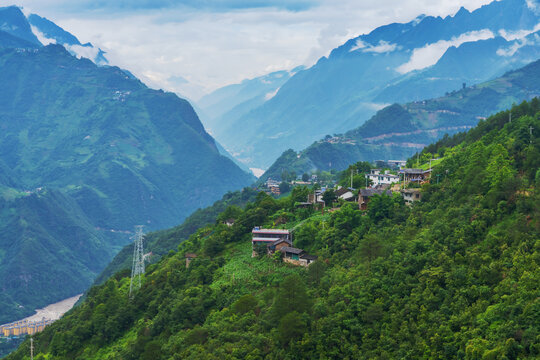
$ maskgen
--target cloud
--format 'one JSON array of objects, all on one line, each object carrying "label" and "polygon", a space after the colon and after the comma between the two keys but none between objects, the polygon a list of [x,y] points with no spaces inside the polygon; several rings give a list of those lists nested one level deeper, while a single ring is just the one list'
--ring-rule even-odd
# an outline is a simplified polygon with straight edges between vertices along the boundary
[{"label": "cloud", "polygon": [[31,24],[31,29],[34,34],[43,45],[56,44],[56,39],[52,39],[48,38],[36,27],[32,25]]},{"label": "cloud", "polygon": [[503,48],[499,48],[496,52],[496,54],[502,57],[510,57],[514,55],[519,49],[527,45],[532,45],[539,40],[539,37],[536,33],[534,36],[535,41],[524,38],[515,40],[509,47]]},{"label": "cloud", "polygon": [[532,29],[527,30],[527,29],[515,31],[508,31],[504,29],[499,30],[499,34],[503,37],[508,41],[511,41],[524,38],[532,33],[534,33],[538,31],[540,31],[540,23],[539,23]]},{"label": "cloud", "polygon": [[377,45],[366,44],[366,43],[359,39],[358,39],[355,45],[350,50],[350,52],[360,50],[365,53],[385,53],[392,52],[398,48],[397,44],[392,44],[383,40],[379,41]]},{"label": "cloud", "polygon": [[526,0],[527,5],[529,9],[533,11],[535,14],[539,14],[540,12],[540,7],[539,3],[535,0]]},{"label": "cloud", "polygon": [[489,39],[493,38],[494,36],[493,32],[487,29],[486,29],[464,33],[457,37],[454,37],[450,40],[442,40],[425,46],[420,48],[414,49],[412,54],[408,62],[403,64],[396,69],[398,72],[404,74],[411,71],[423,69],[437,63],[437,62],[451,46],[459,47],[463,43]]},{"label": "cloud", "polygon": [[[393,22],[407,22],[418,16],[419,11],[435,16],[453,14],[463,5],[472,10],[492,0],[442,0],[435,2],[431,0],[381,0],[374,2],[351,0],[256,0],[252,1],[200,0],[175,1],[171,0],[18,0],[25,10],[44,16],[75,35],[83,42],[89,42],[107,52],[107,58],[111,64],[128,70],[151,87],[172,91],[196,99],[222,86],[263,75],[271,71],[291,69],[299,65],[312,66],[321,56],[327,56],[332,49],[363,33],[367,33],[376,27]],[[189,83],[173,81],[176,76],[184,77]],[[390,50],[381,46],[377,43],[375,50]]]},{"label": "cloud", "polygon": [[267,100],[267,101],[274,97],[278,92],[280,89],[280,87],[279,87],[273,91],[266,94],[265,95],[265,100]]},{"label": "cloud", "polygon": [[73,45],[63,44],[66,49],[74,54],[79,58],[86,58],[91,60],[94,61],[99,53],[99,49],[95,47],[89,46]]}]

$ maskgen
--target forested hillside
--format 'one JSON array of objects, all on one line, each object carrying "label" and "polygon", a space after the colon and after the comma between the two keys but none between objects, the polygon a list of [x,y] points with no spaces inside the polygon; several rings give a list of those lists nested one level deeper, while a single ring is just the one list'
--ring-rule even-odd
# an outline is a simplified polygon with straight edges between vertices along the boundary
[{"label": "forested hillside", "polygon": [[[236,216],[235,211],[230,210],[239,207],[243,207],[248,203],[254,201],[257,195],[257,191],[251,188],[245,188],[240,191],[230,192],[224,195],[222,199],[216,201],[213,205],[203,209],[199,209],[187,218],[181,225],[168,229],[145,234],[145,251],[152,254],[151,261],[156,262],[162,256],[172,250],[176,250],[180,243],[186,240],[200,228],[219,221],[223,222]],[[133,244],[129,244],[120,251],[97,278],[95,282],[99,284],[106,280],[115,273],[122,270],[130,269],[132,264]]]},{"label": "forested hillside", "polygon": [[[540,357],[540,170],[540,101],[536,100],[512,108],[512,122],[508,122],[509,112],[502,112],[482,122],[469,133],[446,139],[429,149],[444,158],[433,170],[433,182],[422,186],[423,200],[408,208],[399,195],[373,197],[366,212],[359,211],[356,204],[344,204],[339,211],[323,214],[294,206],[309,192],[304,188],[295,188],[290,197],[277,200],[262,193],[242,210],[236,209],[236,221],[231,228],[220,222],[201,228],[179,247],[179,252],[171,252],[158,263],[148,267],[141,290],[130,301],[128,272],[118,273],[102,285],[92,288],[85,302],[34,338],[38,359],[262,359],[328,358],[332,359],[401,358],[531,359]],[[320,257],[308,270],[282,263],[278,257],[251,258],[251,228],[258,226],[295,228],[294,245]],[[9,359],[29,359],[29,344],[27,340]],[[195,252],[198,256],[186,270],[184,252]]]},{"label": "forested hillside", "polygon": [[[74,57],[61,45],[36,46],[23,48],[16,44],[1,42],[0,47],[0,229],[3,235],[0,240],[0,324],[34,313],[35,309],[83,292],[128,240],[134,225],[143,224],[147,231],[168,228],[177,224],[197,209],[211,204],[224,194],[251,184],[254,178],[220,153],[213,138],[207,133],[190,104],[172,93],[150,89],[132,76],[117,67],[100,67],[87,59]],[[19,8],[0,8],[1,29],[26,26],[25,36],[18,43],[28,43],[30,26]],[[9,13],[18,14],[16,24],[4,16]],[[17,31],[7,37],[0,35],[0,40],[17,36]]]}]

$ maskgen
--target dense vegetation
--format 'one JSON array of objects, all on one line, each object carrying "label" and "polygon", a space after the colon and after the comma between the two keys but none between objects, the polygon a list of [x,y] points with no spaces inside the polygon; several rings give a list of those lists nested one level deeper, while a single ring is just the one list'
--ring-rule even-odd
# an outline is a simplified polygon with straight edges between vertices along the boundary
[{"label": "dense vegetation", "polygon": [[[198,208],[208,206],[227,192],[249,185],[254,179],[218,151],[213,138],[206,132],[190,104],[171,93],[149,89],[139,81],[117,67],[98,67],[88,59],[71,56],[63,46],[51,45],[35,49],[5,48],[0,44],[0,166],[0,230],[4,231],[0,243],[0,322],[15,320],[20,316],[32,314],[35,309],[84,291],[120,248],[127,243],[134,225],[143,224],[150,230],[164,229],[177,224]],[[21,21],[27,21],[18,8]]]},{"label": "dense vegetation", "polygon": [[364,161],[404,159],[414,154],[415,146],[423,147],[443,137],[458,133],[475,126],[479,120],[499,111],[509,108],[514,103],[518,103],[524,100],[530,100],[540,92],[540,59],[516,71],[511,71],[496,79],[449,93],[442,97],[402,104],[393,104],[381,110],[362,125],[334,138],[317,141],[297,154],[285,153],[270,167],[264,177],[275,175],[276,169],[285,168],[298,173],[307,170],[342,170],[352,163],[360,160]]},{"label": "dense vegetation", "polygon": [[[231,214],[225,210],[231,206],[238,207],[243,207],[248,203],[254,201],[258,192],[250,188],[245,188],[242,190],[225,194],[222,199],[216,201],[213,205],[203,209],[199,209],[191,215],[180,225],[166,230],[162,230],[146,234],[144,242],[144,248],[146,253],[152,253],[151,261],[156,262],[161,256],[165,255],[171,250],[176,250],[179,244],[185,240],[200,228],[219,221],[223,222],[228,220],[227,215],[234,219],[235,214]],[[114,258],[97,278],[95,283],[99,284],[106,280],[115,273],[119,271],[131,268],[132,263],[133,245],[131,244],[124,247]]]},{"label": "dense vegetation", "polygon": [[[536,101],[511,109],[520,116],[508,124],[506,113],[500,113],[483,122],[461,142],[445,149],[443,159],[433,171],[444,174],[439,180],[423,186],[423,200],[407,207],[399,195],[373,197],[366,212],[359,211],[356,204],[344,204],[339,211],[324,215],[309,209],[298,209],[293,204],[306,196],[308,189],[294,188],[290,197],[277,200],[262,193],[242,210],[236,207],[226,210],[236,215],[235,225],[229,227],[220,222],[201,228],[181,245],[178,252],[172,251],[159,262],[148,267],[142,287],[131,301],[128,296],[129,280],[127,272],[118,273],[102,285],[92,288],[85,302],[36,337],[38,359],[221,359],[370,358],[509,359],[538,358],[540,354],[540,167],[540,105]],[[254,225],[294,227],[294,244],[320,256],[307,270],[281,263],[278,257],[251,258],[250,231]],[[28,359],[28,341],[7,359]],[[199,256],[185,269],[184,252],[195,252]]]}]

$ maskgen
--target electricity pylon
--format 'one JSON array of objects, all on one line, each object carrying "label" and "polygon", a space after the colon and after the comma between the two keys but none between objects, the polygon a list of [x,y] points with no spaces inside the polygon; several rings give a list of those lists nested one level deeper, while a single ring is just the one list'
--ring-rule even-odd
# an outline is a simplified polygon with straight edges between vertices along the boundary
[{"label": "electricity pylon", "polygon": [[145,271],[144,257],[143,248],[143,239],[144,235],[142,230],[143,226],[141,225],[135,226],[136,230],[135,234],[132,238],[134,239],[134,247],[132,269],[130,285],[130,289],[129,296],[132,297],[133,291],[138,290],[141,286],[142,279],[142,275]]}]

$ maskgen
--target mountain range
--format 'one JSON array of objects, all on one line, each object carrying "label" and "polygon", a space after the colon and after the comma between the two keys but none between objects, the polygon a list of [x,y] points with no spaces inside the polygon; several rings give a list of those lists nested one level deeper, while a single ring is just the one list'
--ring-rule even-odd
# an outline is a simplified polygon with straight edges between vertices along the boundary
[{"label": "mountain range", "polygon": [[514,104],[540,96],[540,59],[522,68],[508,72],[501,77],[482,83],[466,87],[441,97],[402,104],[393,104],[379,111],[363,125],[336,136],[329,136],[319,140],[299,152],[289,149],[278,158],[259,180],[264,181],[269,178],[280,179],[283,170],[300,174],[317,170],[342,170],[352,163],[359,161],[392,160],[405,159],[441,137],[463,132],[473,127],[481,120]]},{"label": "mountain range", "polygon": [[287,148],[298,150],[327,135],[339,134],[361,125],[377,111],[389,104],[409,102],[440,96],[468,85],[484,82],[523,66],[540,57],[539,29],[540,17],[534,2],[523,0],[500,0],[483,6],[471,12],[462,8],[453,16],[442,17],[420,16],[410,22],[389,24],[349,40],[311,67],[297,72],[279,87],[275,95],[249,111],[239,113],[227,119],[227,127],[215,132],[215,136],[225,147],[251,167],[266,168]]},{"label": "mountain range", "polygon": [[[31,16],[27,19],[17,7],[0,8],[0,96],[0,223],[4,235],[0,244],[0,305],[0,323],[31,313],[35,308],[83,292],[122,246],[127,243],[134,225],[143,224],[147,232],[176,225],[198,208],[211,204],[225,193],[248,185],[255,179],[221,154],[213,138],[207,133],[190,104],[174,94],[150,89],[127,72],[116,67],[101,66],[84,57],[76,56],[60,43],[79,46],[76,38],[43,18]],[[31,30],[36,26],[59,43],[43,46]]]}]

